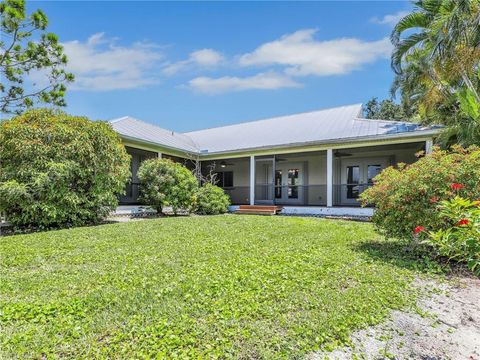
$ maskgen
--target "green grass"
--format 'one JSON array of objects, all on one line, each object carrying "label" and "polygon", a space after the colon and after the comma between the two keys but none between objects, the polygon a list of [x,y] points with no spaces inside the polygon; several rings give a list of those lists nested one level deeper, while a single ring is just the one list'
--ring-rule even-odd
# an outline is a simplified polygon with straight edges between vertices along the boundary
[{"label": "green grass", "polygon": [[13,236],[0,238],[0,358],[30,357],[75,358],[144,358],[155,357],[201,358],[224,357],[247,358],[297,357],[308,352],[347,343],[350,331],[381,321],[392,308],[401,308],[414,304],[415,295],[408,286],[416,272],[414,260],[403,257],[395,243],[382,242],[370,224],[309,218],[236,216],[225,216],[168,218]]}]

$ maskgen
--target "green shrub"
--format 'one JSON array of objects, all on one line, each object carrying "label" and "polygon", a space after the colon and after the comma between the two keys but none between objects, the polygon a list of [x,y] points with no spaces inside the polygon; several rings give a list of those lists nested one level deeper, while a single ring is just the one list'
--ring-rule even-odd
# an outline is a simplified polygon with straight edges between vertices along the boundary
[{"label": "green shrub", "polygon": [[480,276],[480,201],[473,201],[456,196],[454,199],[442,201],[439,207],[439,215],[444,222],[443,227],[437,231],[425,232],[430,236],[426,242],[435,247],[440,255],[456,261],[466,263],[470,270]]},{"label": "green shrub", "polygon": [[91,121],[84,117],[70,116],[63,112],[46,109],[36,109],[0,123],[0,210],[5,212],[9,221],[17,226],[35,226],[44,227],[81,225],[99,221],[118,205],[117,195],[121,193],[129,176],[129,158],[117,134],[108,123]]},{"label": "green shrub", "polygon": [[[376,209],[372,219],[377,228],[388,237],[411,238],[415,228],[420,225],[432,231],[441,229],[443,220],[439,213],[437,205],[439,201],[449,199],[456,195],[460,195],[472,199],[480,199],[480,151],[478,147],[471,147],[467,149],[456,147],[450,152],[435,149],[433,153],[426,156],[411,165],[399,164],[398,168],[390,167],[386,169],[375,178],[375,185],[361,195],[363,205],[370,204],[375,205]],[[454,189],[450,186],[455,183],[463,184],[461,189]]]},{"label": "green shrub", "polygon": [[179,208],[190,212],[195,204],[196,191],[198,187],[198,181],[191,172],[184,166],[167,159],[150,159],[143,162],[138,171],[137,175],[140,181],[140,201],[155,208],[159,214],[162,213],[165,206],[171,206],[176,215]]},{"label": "green shrub", "polygon": [[211,215],[226,213],[230,204],[230,200],[229,196],[224,193],[223,189],[210,183],[206,183],[206,184],[198,189],[197,194],[197,198],[196,211],[198,214]]}]

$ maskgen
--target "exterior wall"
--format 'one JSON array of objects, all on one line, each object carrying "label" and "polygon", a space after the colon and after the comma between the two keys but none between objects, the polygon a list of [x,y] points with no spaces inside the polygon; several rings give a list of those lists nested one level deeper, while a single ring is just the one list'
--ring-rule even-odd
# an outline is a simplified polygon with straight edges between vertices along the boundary
[{"label": "exterior wall", "polygon": [[[250,181],[250,163],[249,158],[241,158],[239,159],[230,159],[211,161],[202,161],[202,173],[207,176],[210,171],[216,172],[227,171],[233,171],[233,187],[224,189],[226,193],[230,195],[233,204],[248,204],[250,201],[249,187]],[[221,166],[223,162],[224,167]]]}]

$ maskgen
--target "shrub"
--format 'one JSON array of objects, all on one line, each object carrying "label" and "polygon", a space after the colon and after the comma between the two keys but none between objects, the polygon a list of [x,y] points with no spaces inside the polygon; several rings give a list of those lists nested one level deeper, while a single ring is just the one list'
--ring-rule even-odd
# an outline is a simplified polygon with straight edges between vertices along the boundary
[{"label": "shrub", "polygon": [[9,221],[17,226],[28,226],[51,227],[56,226],[81,225],[99,221],[118,205],[117,195],[122,192],[129,175],[129,158],[117,134],[108,123],[91,121],[84,117],[70,116],[63,112],[46,109],[35,109],[0,123],[0,210],[5,212]]},{"label": "shrub", "polygon": [[[415,228],[420,225],[432,231],[440,229],[443,224],[443,220],[439,213],[437,203],[457,195],[462,195],[468,198],[475,199],[480,198],[480,150],[476,146],[465,149],[456,146],[451,152],[435,149],[433,153],[426,156],[411,165],[399,164],[398,168],[390,167],[386,169],[375,178],[375,185],[361,195],[363,205],[370,204],[375,205],[376,210],[372,219],[377,228],[388,237],[411,238]],[[462,184],[461,188],[456,188],[451,184]]]},{"label": "shrub", "polygon": [[198,189],[197,194],[197,198],[196,211],[198,214],[211,215],[226,213],[230,204],[230,200],[229,196],[224,193],[223,189],[210,183],[206,183],[206,184]]},{"label": "shrub", "polygon": [[426,242],[435,247],[440,255],[459,262],[464,262],[475,274],[480,275],[480,201],[473,201],[456,196],[454,199],[442,201],[439,207],[439,214],[444,223],[440,230],[428,232],[429,237]]},{"label": "shrub", "polygon": [[171,206],[176,215],[179,209],[189,211],[194,207],[196,191],[198,187],[198,181],[191,172],[184,166],[167,159],[150,159],[143,162],[140,167],[137,174],[140,181],[140,201],[155,208],[160,215],[165,206]]}]

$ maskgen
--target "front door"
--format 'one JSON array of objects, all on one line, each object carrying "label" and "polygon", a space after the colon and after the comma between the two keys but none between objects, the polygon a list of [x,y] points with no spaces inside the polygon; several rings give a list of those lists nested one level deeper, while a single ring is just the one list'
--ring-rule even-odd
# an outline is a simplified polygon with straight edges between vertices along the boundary
[{"label": "front door", "polygon": [[373,178],[383,170],[387,165],[387,160],[383,158],[372,158],[370,159],[342,159],[341,185],[337,185],[336,191],[340,191],[340,201],[341,205],[359,205],[359,195],[370,186],[373,184]]},{"label": "front door", "polygon": [[304,168],[303,163],[280,163],[282,162],[276,164],[275,171],[275,189],[274,193],[275,199],[275,203],[280,204],[303,204],[305,195],[304,176]]}]

